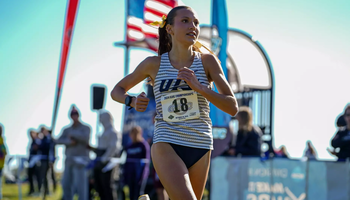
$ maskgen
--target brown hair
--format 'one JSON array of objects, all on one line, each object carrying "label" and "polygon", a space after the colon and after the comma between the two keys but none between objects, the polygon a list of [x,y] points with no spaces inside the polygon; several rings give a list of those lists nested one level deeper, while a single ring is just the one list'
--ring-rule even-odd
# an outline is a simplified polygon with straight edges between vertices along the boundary
[{"label": "brown hair", "polygon": [[344,117],[346,115],[346,111],[350,110],[350,104],[347,104],[344,110]]},{"label": "brown hair", "polygon": [[249,131],[251,131],[253,127],[253,121],[252,112],[250,108],[246,106],[241,106],[237,115],[237,116],[240,120],[239,127],[240,130]]},{"label": "brown hair", "polygon": [[1,123],[0,125],[0,136],[2,136],[3,131],[3,127]]},{"label": "brown hair", "polygon": [[131,129],[130,133],[135,134],[133,133],[138,134],[142,133],[142,128],[139,126],[135,126]]},{"label": "brown hair", "polygon": [[186,6],[176,6],[178,7],[174,7],[168,14],[163,27],[159,27],[158,31],[159,35],[159,42],[158,55],[162,55],[162,54],[170,51],[172,47],[172,44],[171,35],[167,33],[166,26],[168,24],[173,25],[175,16],[176,16],[176,12],[181,9],[187,9],[192,10],[190,7]]}]

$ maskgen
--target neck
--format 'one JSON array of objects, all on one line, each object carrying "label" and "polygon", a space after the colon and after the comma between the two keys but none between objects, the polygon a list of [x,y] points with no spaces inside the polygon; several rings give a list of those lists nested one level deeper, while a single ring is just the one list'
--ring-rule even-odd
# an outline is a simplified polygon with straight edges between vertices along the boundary
[{"label": "neck", "polygon": [[79,125],[81,123],[78,121],[74,122],[73,123],[74,128],[75,127]]},{"label": "neck", "polygon": [[136,138],[135,142],[136,141],[135,143],[142,142],[143,140],[143,138],[141,137],[137,137],[139,138]]},{"label": "neck", "polygon": [[192,46],[184,46],[177,43],[173,43],[173,45],[171,51],[169,52],[169,56],[172,62],[179,65],[183,65],[182,67],[189,67],[191,66],[186,66],[184,65],[189,65],[192,63],[188,63],[192,60],[194,53],[192,49]]}]

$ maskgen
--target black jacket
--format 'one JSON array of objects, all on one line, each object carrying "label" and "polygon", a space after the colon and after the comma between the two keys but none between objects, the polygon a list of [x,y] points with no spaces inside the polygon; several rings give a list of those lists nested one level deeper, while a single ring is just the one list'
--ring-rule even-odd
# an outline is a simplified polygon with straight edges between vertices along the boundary
[{"label": "black jacket", "polygon": [[337,157],[341,159],[344,159],[350,157],[350,130],[345,127],[342,128],[341,127],[334,137],[331,142],[331,144],[334,148],[338,148],[341,150],[337,153]]},{"label": "black jacket", "polygon": [[262,139],[261,141],[262,132],[260,128],[254,125],[252,130],[248,132],[244,132],[243,130],[239,130],[237,136],[236,145],[235,147],[236,155],[249,156],[261,156],[261,149]]}]

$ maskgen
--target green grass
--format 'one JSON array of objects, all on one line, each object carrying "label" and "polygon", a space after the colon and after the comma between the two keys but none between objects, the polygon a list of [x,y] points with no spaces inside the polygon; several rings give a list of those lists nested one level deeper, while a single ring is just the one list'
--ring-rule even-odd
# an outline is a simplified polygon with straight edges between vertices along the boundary
[{"label": "green grass", "polygon": [[[3,183],[2,186],[3,200],[19,200],[19,189],[17,184],[7,184]],[[29,189],[29,184],[25,183],[24,182],[21,186],[22,200],[40,200],[44,199],[40,196],[36,197],[32,196],[27,196]],[[51,195],[47,196],[46,195],[46,200],[57,200],[61,199],[62,195],[62,189],[60,185],[61,184],[57,184],[57,189],[55,193],[51,193]],[[50,191],[52,192],[52,190],[50,187]]]}]

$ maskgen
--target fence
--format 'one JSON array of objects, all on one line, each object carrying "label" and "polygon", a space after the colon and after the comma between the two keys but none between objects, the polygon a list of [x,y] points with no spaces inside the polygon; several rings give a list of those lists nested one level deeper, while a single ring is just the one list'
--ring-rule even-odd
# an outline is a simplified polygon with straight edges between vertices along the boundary
[{"label": "fence", "polygon": [[349,175],[350,169],[349,161],[343,162],[319,161],[308,161],[292,160],[280,158],[276,158],[267,160],[262,160],[258,158],[243,158],[221,157],[217,157],[212,160],[210,175],[210,199],[214,200],[218,199],[223,200],[317,200],[350,200]]}]

